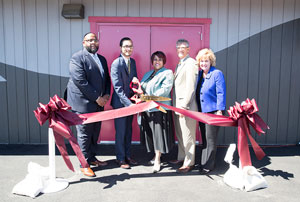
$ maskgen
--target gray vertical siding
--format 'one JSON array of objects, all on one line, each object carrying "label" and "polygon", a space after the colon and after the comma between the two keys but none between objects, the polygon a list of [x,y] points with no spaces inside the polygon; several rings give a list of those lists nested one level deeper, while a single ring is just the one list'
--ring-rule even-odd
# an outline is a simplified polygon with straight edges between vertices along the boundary
[{"label": "gray vertical siding", "polygon": [[[7,96],[7,92],[6,83],[4,82],[0,82],[0,90],[1,94],[0,99],[0,137],[0,142],[3,143],[8,143],[9,141],[9,135],[8,118],[8,113]],[[6,69],[5,67],[6,65],[2,63],[0,63],[0,74],[4,77],[6,78]]]},{"label": "gray vertical siding", "polygon": [[[290,77],[290,92],[289,97],[293,97],[294,98],[289,100],[288,119],[287,141],[288,142],[300,142],[300,100],[299,91],[300,81],[299,77],[300,73],[300,45],[299,47],[300,41],[300,20],[296,20],[298,21],[294,21],[293,41],[292,54],[291,79]],[[294,45],[297,44],[299,45]]]},{"label": "gray vertical siding", "polygon": [[[227,90],[227,108],[236,101],[240,102],[247,98],[255,98],[260,109],[259,114],[271,127],[266,136],[253,135],[260,144],[294,144],[300,141],[300,51],[300,0],[154,0],[13,0],[0,0],[0,75],[7,81],[0,81],[0,143],[47,143],[47,126],[40,127],[37,122],[32,112],[37,107],[39,102],[45,103],[49,102],[49,97],[55,94],[62,96],[68,79],[68,63],[72,53],[80,49],[83,34],[89,31],[90,27],[87,16],[161,17],[212,18],[210,29],[210,46],[216,52],[217,60],[217,67],[222,70],[226,78]],[[85,7],[85,19],[79,20],[72,20],[64,19],[61,15],[62,6],[66,3],[82,3]],[[218,144],[228,144],[236,141],[237,128],[222,128],[218,140]]]},{"label": "gray vertical siding", "polygon": [[[217,53],[217,66],[225,73],[227,88],[227,106],[233,104],[235,100],[239,102],[243,101],[246,97],[255,98],[260,109],[259,115],[267,122],[271,129],[268,131],[266,136],[260,136],[256,135],[256,140],[262,144],[295,144],[299,139],[299,106],[300,91],[299,89],[300,83],[298,78],[300,65],[299,60],[299,25],[300,19],[271,28],[261,33],[252,36],[227,49]],[[226,128],[224,134],[225,139],[219,137],[219,144],[232,142],[233,136],[237,134],[230,128]]]}]

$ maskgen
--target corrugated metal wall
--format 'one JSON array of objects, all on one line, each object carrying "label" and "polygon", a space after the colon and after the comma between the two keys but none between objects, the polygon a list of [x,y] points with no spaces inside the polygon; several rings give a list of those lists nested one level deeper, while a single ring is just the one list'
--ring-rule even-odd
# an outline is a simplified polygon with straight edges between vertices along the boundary
[{"label": "corrugated metal wall", "polygon": [[[300,19],[300,0],[175,0],[50,0],[0,0],[0,77],[0,143],[47,143],[47,127],[40,127],[37,122],[32,112],[37,106],[38,102],[47,103],[50,97],[57,93],[61,96],[66,84],[68,75],[68,64],[71,54],[81,48],[81,42],[83,34],[89,31],[88,16],[112,16],[212,18],[210,41],[211,47],[217,54],[217,65],[225,74],[228,89],[227,106],[232,105],[236,100],[241,101],[248,97],[257,99],[260,110],[259,114],[271,127],[266,136],[256,137],[260,144],[294,144],[300,141],[300,89]],[[82,3],[85,7],[85,20],[68,20],[61,17],[62,5],[66,3]],[[235,141],[236,129],[232,128],[225,128],[219,136],[219,144],[227,144]]]}]

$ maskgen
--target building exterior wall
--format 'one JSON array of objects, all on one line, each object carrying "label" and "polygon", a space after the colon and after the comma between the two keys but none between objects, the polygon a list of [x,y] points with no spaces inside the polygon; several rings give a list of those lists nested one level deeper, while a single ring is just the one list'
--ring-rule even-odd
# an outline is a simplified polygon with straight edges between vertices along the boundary
[{"label": "building exterior wall", "polygon": [[[68,62],[73,52],[81,49],[82,36],[91,29],[87,16],[156,17],[212,18],[210,29],[210,46],[217,55],[217,67],[224,71],[227,87],[227,108],[237,101],[241,102],[247,97],[256,99],[260,109],[259,113],[271,128],[265,137],[254,135],[259,144],[297,144],[300,140],[300,78],[300,0],[153,0],[6,0],[0,0],[0,143],[47,143],[47,126],[40,127],[32,112],[40,103],[47,103],[54,94],[62,95],[68,79]],[[64,3],[79,3],[85,5],[85,18],[81,20],[63,18],[60,14]],[[219,144],[228,144],[235,141],[237,132],[236,128],[223,128],[219,136]]]}]

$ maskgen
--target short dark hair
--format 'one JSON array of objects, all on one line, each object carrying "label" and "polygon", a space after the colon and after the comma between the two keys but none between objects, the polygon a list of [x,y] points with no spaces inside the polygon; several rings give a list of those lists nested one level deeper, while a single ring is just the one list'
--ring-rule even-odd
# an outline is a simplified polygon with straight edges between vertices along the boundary
[{"label": "short dark hair", "polygon": [[184,39],[178,39],[176,43],[176,47],[180,45],[181,44],[186,44],[187,47],[189,47],[189,43],[188,40]]},{"label": "short dark hair", "polygon": [[98,36],[94,33],[92,32],[88,32],[84,35],[83,39],[84,38],[89,34],[93,34],[97,37]]},{"label": "short dark hair", "polygon": [[123,37],[120,41],[120,46],[121,48],[123,46],[123,42],[127,40],[131,41],[132,43],[132,40],[128,37]]},{"label": "short dark hair", "polygon": [[158,51],[154,52],[151,56],[151,62],[153,65],[154,57],[157,56],[158,58],[162,58],[163,59],[163,63],[165,66],[166,62],[166,55],[161,51]]}]

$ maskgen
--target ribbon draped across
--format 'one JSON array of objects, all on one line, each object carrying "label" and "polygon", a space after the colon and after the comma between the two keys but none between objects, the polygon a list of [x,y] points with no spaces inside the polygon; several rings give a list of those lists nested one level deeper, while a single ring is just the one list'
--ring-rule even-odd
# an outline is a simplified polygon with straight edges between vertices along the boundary
[{"label": "ribbon draped across", "polygon": [[257,105],[254,99],[251,100],[247,98],[242,104],[242,105],[236,102],[234,107],[233,105],[228,111],[229,117],[212,114],[198,112],[181,109],[170,106],[160,103],[158,104],[173,111],[177,112],[201,122],[212,125],[221,126],[233,126],[238,127],[238,151],[242,167],[252,165],[249,150],[247,136],[251,143],[256,156],[260,160],[266,155],[251,135],[249,125],[250,124],[258,134],[265,133],[262,129],[269,129],[266,123],[256,113],[258,109]]},{"label": "ribbon draped across", "polygon": [[74,136],[70,128],[71,125],[85,124],[107,120],[126,116],[131,115],[145,111],[160,106],[154,102],[148,102],[142,103],[138,105],[133,105],[129,107],[114,110],[99,112],[84,114],[78,114],[68,111],[72,109],[69,104],[65,100],[60,98],[59,96],[55,95],[46,105],[39,103],[40,107],[33,111],[40,125],[43,125],[49,119],[49,127],[53,129],[56,144],[68,168],[74,172],[74,169],[67,152],[66,146],[64,140],[64,138],[68,139],[71,145],[83,168],[89,167],[89,165],[85,159],[75,137]]},{"label": "ribbon draped across", "polygon": [[78,115],[69,111],[71,108],[66,101],[56,95],[50,99],[49,103],[46,105],[39,103],[40,107],[33,111],[40,125],[43,125],[49,119],[49,127],[53,129],[56,144],[68,168],[74,172],[74,169],[67,152],[66,146],[64,142],[64,138],[68,139],[73,149],[81,164],[85,168],[89,166],[82,153],[76,139],[73,134],[69,126],[74,125],[81,124],[83,120],[82,118],[78,117]]},{"label": "ribbon draped across", "polygon": [[263,129],[267,129],[269,128],[257,114],[258,108],[254,99],[251,100],[247,99],[242,105],[238,103],[228,110],[230,117],[187,110],[174,107],[153,101],[145,102],[127,107],[105,111],[83,114],[78,115],[69,111],[71,108],[64,100],[55,95],[46,106],[40,103],[40,107],[34,111],[36,117],[42,126],[46,120],[49,120],[49,127],[53,129],[57,146],[70,170],[74,170],[67,153],[63,138],[64,137],[68,139],[80,162],[83,167],[87,167],[88,165],[77,143],[76,139],[73,135],[69,127],[70,125],[85,124],[108,120],[127,116],[139,113],[154,108],[158,108],[161,106],[207,124],[219,126],[231,126],[238,127],[238,150],[242,166],[242,167],[251,165],[251,161],[247,138],[248,136],[258,159],[262,159],[265,155],[263,151],[255,141],[250,132],[249,125],[250,124],[258,134],[264,133]]}]

